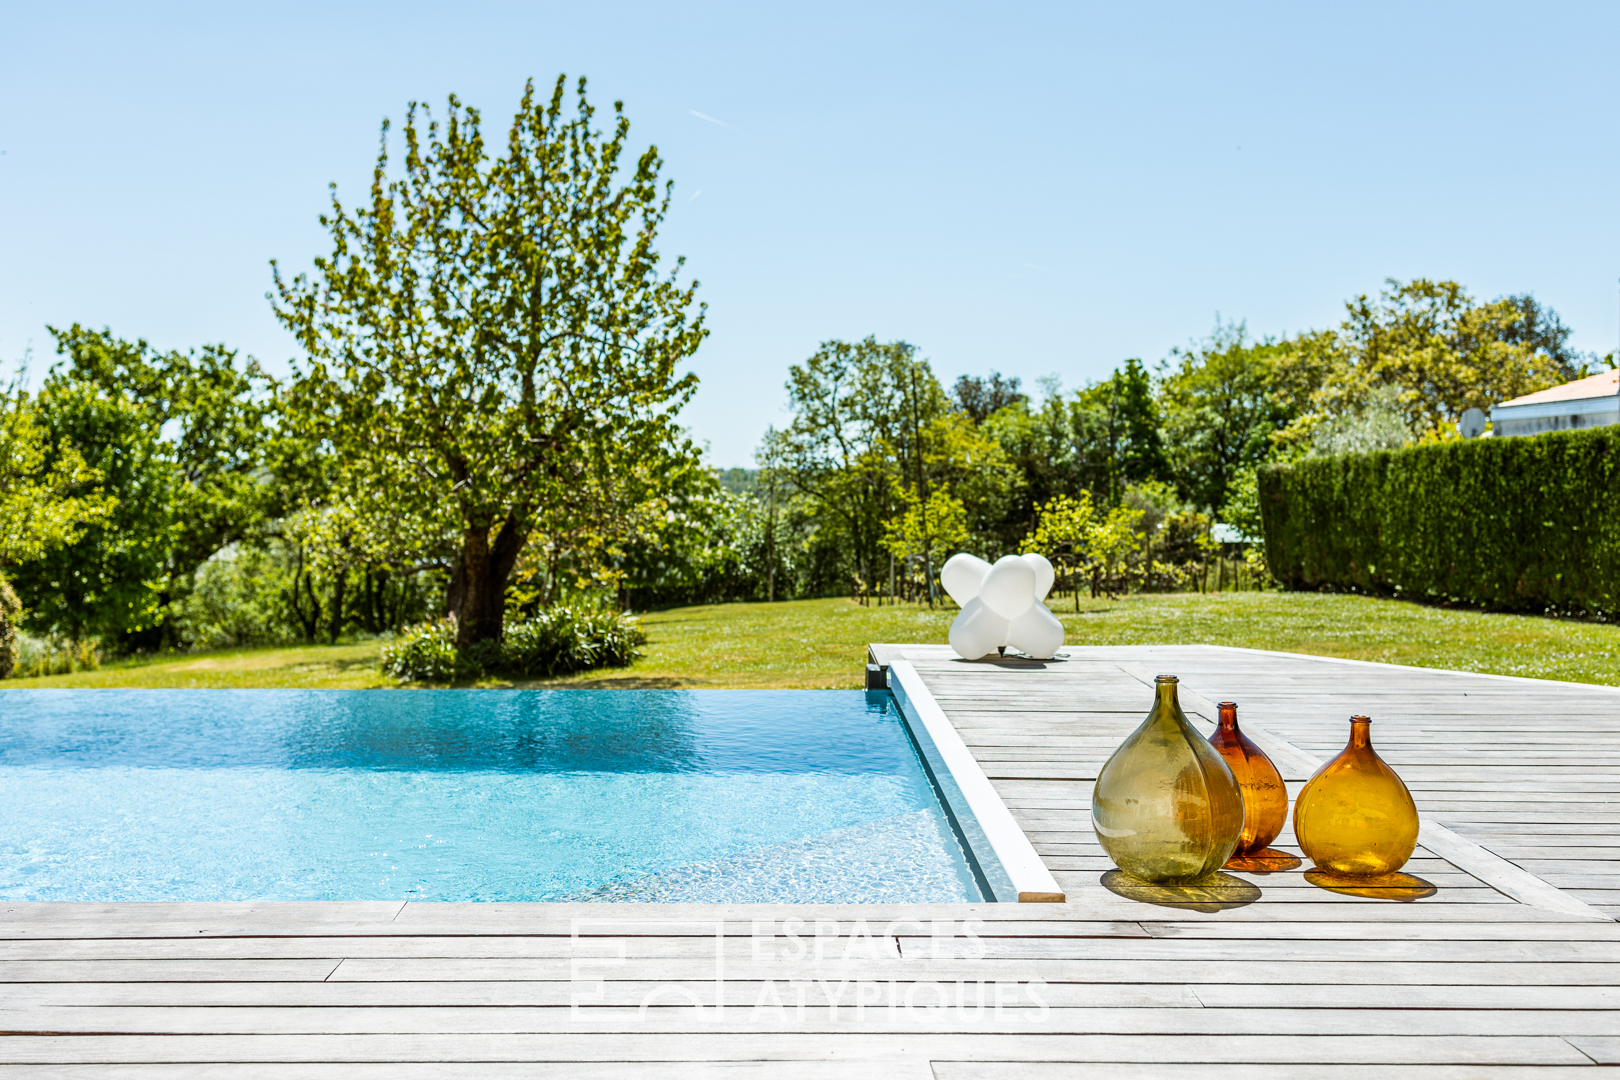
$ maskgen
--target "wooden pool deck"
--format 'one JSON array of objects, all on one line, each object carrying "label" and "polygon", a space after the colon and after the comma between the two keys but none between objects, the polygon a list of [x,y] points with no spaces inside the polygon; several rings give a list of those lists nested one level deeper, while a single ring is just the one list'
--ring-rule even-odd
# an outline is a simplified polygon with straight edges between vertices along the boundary
[{"label": "wooden pool deck", "polygon": [[[939,647],[873,646],[877,659],[912,663],[1069,897],[1066,904],[847,906],[448,904],[13,904],[0,906],[0,1077],[236,1078],[625,1077],[939,1078],[1420,1078],[1588,1076],[1620,1058],[1620,690],[1204,647],[1072,648],[1059,662],[961,663]],[[1346,895],[1315,887],[1286,859],[1204,890],[1139,890],[1112,878],[1089,827],[1090,784],[1104,758],[1148,710],[1152,674],[1179,674],[1189,713],[1209,716],[1209,702],[1230,697],[1296,789],[1315,763],[1342,747],[1350,712],[1371,714],[1375,746],[1410,784],[1425,819],[1410,890],[1389,898]]]}]

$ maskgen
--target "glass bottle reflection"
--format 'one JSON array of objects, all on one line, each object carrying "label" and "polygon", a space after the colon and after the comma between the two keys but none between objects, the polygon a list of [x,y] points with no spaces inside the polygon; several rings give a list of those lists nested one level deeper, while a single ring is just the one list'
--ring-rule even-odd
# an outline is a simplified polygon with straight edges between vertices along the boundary
[{"label": "glass bottle reflection", "polygon": [[1136,878],[1154,883],[1183,884],[1202,879],[1220,868],[1231,855],[1243,828],[1243,803],[1236,780],[1220,754],[1190,725],[1177,700],[1177,678],[1160,675],[1156,680],[1156,701],[1146,720],[1118,748],[1099,772],[1092,800],[1093,825],[1101,845],[1120,870]]},{"label": "glass bottle reflection", "polygon": [[1209,740],[1231,770],[1241,792],[1244,810],[1243,827],[1232,858],[1242,858],[1254,855],[1267,848],[1281,832],[1287,820],[1288,794],[1281,775],[1269,757],[1238,728],[1236,703],[1228,701],[1219,703],[1217,729]]},{"label": "glass bottle reflection", "polygon": [[1341,753],[1317,771],[1301,791],[1294,805],[1294,832],[1304,854],[1321,870],[1348,877],[1372,877],[1395,872],[1410,859],[1418,839],[1419,821],[1415,804],[1401,778],[1372,750],[1369,717],[1352,716],[1349,743]]}]

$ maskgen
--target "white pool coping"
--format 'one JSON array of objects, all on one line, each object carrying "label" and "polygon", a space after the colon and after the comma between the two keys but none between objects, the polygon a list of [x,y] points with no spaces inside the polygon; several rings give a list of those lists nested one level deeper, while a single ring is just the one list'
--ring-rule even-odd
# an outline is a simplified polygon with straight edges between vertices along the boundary
[{"label": "white pool coping", "polygon": [[949,770],[967,805],[965,809],[974,816],[1015,890],[1019,903],[1065,903],[1067,897],[964,742],[909,660],[895,659],[888,664],[889,685],[910,720],[921,724]]}]

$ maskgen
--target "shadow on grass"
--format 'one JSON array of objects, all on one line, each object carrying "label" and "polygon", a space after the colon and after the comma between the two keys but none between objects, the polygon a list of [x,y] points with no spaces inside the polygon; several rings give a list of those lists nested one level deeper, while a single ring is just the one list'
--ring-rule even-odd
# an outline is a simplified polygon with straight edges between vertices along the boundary
[{"label": "shadow on grass", "polygon": [[376,656],[336,660],[313,658],[309,660],[289,663],[281,666],[292,668],[314,665],[332,668],[340,672],[347,673],[358,670],[378,670],[379,664]]},{"label": "shadow on grass", "polygon": [[692,689],[698,685],[693,680],[667,676],[631,676],[625,675],[565,681],[515,681],[509,684],[512,688],[527,689],[565,689],[578,690],[601,689]]},{"label": "shadow on grass", "polygon": [[1114,894],[1133,901],[1169,908],[1194,910],[1210,913],[1246,906],[1261,898],[1261,890],[1252,883],[1225,873],[1217,872],[1193,883],[1182,885],[1161,885],[1139,880],[1117,869],[1105,872],[1099,880],[1103,887]]}]

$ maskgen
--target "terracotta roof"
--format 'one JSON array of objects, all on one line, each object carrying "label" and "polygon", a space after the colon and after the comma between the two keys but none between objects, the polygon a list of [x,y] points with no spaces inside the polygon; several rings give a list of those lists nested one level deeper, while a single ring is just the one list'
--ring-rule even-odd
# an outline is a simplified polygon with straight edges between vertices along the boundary
[{"label": "terracotta roof", "polygon": [[1615,396],[1620,390],[1620,370],[1610,370],[1592,376],[1500,403],[1498,407],[1536,404],[1611,396]]}]

